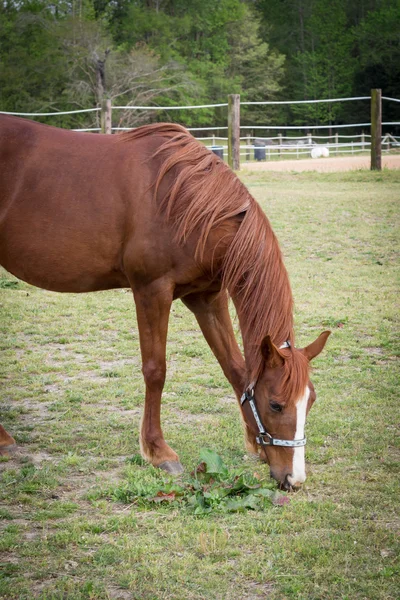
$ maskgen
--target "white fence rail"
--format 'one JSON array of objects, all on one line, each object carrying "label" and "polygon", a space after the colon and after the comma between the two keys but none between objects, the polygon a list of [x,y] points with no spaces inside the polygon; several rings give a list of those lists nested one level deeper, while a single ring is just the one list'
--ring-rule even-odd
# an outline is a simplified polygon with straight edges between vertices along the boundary
[{"label": "white fence rail", "polygon": [[[259,161],[285,157],[290,158],[318,157],[318,150],[321,150],[321,156],[337,156],[341,154],[354,154],[371,151],[371,136],[367,134],[362,134],[351,136],[344,135],[314,136],[310,134],[307,138],[291,136],[262,137],[250,136],[240,137],[240,155],[246,161],[255,160]],[[211,137],[196,137],[216,151],[222,150],[224,159],[227,155],[228,147],[227,142],[229,138],[215,135]],[[400,149],[400,136],[386,135],[382,136],[382,152],[388,152],[394,149]]]}]

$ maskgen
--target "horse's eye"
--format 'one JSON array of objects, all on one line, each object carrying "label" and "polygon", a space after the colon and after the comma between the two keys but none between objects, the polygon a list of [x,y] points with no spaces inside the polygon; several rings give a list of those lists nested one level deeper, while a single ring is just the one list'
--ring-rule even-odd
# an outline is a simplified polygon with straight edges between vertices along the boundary
[{"label": "horse's eye", "polygon": [[270,401],[270,407],[272,411],[277,412],[282,412],[283,408],[284,407],[280,404],[276,402],[272,401]]}]

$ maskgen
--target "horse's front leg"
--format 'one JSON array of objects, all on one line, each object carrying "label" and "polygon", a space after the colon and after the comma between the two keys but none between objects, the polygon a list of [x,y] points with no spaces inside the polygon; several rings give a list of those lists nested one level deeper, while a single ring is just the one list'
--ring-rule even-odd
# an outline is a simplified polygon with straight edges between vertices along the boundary
[{"label": "horse's front leg", "polygon": [[142,359],[142,370],[146,386],[145,405],[141,428],[140,441],[142,455],[153,465],[174,474],[182,473],[183,468],[176,453],[171,449],[165,441],[162,433],[160,416],[162,391],[164,386],[166,371],[166,342],[170,309],[173,297],[173,286],[169,281],[158,280],[145,286],[141,286],[133,291],[136,307]]},{"label": "horse's front leg", "polygon": [[[227,293],[223,291],[219,293],[196,293],[181,298],[188,308],[193,312],[210,347],[219,362],[224,373],[234,390],[240,407],[240,398],[244,390],[246,379],[246,370],[245,363],[235,337],[228,308],[228,300]],[[245,443],[248,451],[254,454],[258,454],[258,447],[254,437],[247,425],[241,410],[245,434]]]}]

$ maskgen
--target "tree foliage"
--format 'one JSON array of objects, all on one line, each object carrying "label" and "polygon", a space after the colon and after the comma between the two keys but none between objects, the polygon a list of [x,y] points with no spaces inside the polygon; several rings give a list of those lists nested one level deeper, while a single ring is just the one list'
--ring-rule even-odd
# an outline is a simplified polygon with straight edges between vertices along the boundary
[{"label": "tree foliage", "polygon": [[[369,94],[371,87],[381,87],[387,96],[400,96],[400,0],[295,0],[94,0],[43,0],[7,1],[0,2],[0,109],[6,111],[40,112],[71,110],[98,106],[103,97],[111,97],[114,105],[150,105],[157,106],[224,103],[229,93],[240,93],[243,101],[329,98]],[[330,103],[291,107],[243,107],[242,119],[248,123],[332,124],[355,119],[368,119],[368,103],[347,105]],[[226,109],[203,109],[196,111],[114,111],[114,124],[128,127],[152,120],[178,120],[187,125],[226,124]],[[51,122],[65,127],[92,126],[98,125],[98,113],[60,116]],[[398,120],[398,106],[390,106],[389,118]]]},{"label": "tree foliage", "polygon": [[[400,97],[400,0],[299,0],[256,0],[257,11],[262,15],[263,32],[270,31],[270,44],[280,52],[286,55],[285,97],[298,100],[369,95],[372,88],[381,88],[386,96]],[[369,104],[365,103],[327,104],[299,106],[286,109],[284,116],[290,122],[312,124],[369,121]],[[399,111],[397,107],[387,105],[387,115],[391,114],[399,120]]]}]

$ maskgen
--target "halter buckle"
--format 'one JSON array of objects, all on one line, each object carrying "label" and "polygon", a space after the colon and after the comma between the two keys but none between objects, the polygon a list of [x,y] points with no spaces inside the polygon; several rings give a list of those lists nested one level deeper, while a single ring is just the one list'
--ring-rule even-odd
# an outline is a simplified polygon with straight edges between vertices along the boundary
[{"label": "halter buckle", "polygon": [[256,437],[256,441],[259,445],[264,446],[269,446],[274,445],[274,440],[271,435],[266,432],[264,433],[260,433],[260,435]]}]

